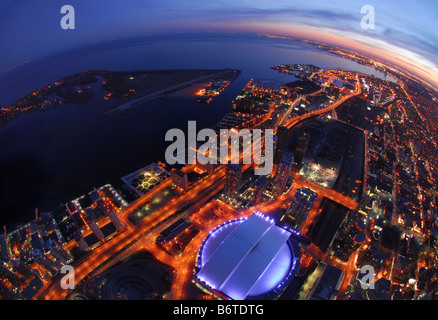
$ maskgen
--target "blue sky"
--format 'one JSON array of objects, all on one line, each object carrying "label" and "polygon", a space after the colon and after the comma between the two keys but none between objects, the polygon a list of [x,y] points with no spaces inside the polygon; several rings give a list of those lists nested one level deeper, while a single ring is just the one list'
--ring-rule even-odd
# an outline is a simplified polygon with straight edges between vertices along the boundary
[{"label": "blue sky", "polygon": [[[438,2],[431,0],[416,1],[394,0],[382,0],[378,1],[360,0],[341,1],[337,0],[324,1],[316,0],[279,0],[273,1],[251,0],[235,1],[163,0],[158,1],[140,0],[33,0],[1,0],[0,5],[0,73],[25,61],[95,42],[134,36],[191,31],[228,31],[263,32],[294,36],[298,30],[312,32],[315,36],[329,34],[346,39],[343,43],[353,40],[391,54],[403,56],[413,64],[418,64],[423,70],[432,71],[438,75]],[[59,24],[62,16],[60,12],[61,7],[68,4],[75,8],[76,30],[62,30]],[[372,5],[375,9],[375,30],[361,30],[360,23],[362,16],[359,9],[364,5]]]}]

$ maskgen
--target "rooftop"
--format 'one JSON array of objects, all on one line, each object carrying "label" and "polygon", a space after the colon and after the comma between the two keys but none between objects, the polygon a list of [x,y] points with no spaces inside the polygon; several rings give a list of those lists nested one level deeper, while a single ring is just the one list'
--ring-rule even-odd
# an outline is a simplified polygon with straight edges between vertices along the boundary
[{"label": "rooftop", "polygon": [[287,242],[292,233],[276,225],[270,218],[259,213],[255,213],[251,217],[234,221],[215,229],[205,241],[200,254],[200,271],[196,274],[197,278],[216,290],[221,291],[233,299],[243,300],[250,296],[258,296],[269,292],[277,288],[288,275],[294,262],[294,252]]}]

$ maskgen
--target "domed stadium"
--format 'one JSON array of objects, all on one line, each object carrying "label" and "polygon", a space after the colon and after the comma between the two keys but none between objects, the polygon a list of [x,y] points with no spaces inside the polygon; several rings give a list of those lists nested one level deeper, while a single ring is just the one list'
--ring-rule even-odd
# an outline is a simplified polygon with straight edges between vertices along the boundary
[{"label": "domed stadium", "polygon": [[194,280],[204,289],[221,298],[237,300],[254,299],[276,299],[292,280],[299,267],[300,252],[296,241],[293,236],[293,231],[287,230],[277,225],[273,220],[259,212],[255,212],[250,218],[234,220],[221,225],[212,231],[204,241],[198,255],[198,261]]}]

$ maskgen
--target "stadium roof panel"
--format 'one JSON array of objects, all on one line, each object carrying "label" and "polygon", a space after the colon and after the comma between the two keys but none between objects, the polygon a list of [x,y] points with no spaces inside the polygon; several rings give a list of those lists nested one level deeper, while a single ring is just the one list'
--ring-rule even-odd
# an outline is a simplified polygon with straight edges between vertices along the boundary
[{"label": "stadium roof panel", "polygon": [[205,282],[211,287],[224,293],[233,299],[242,300],[249,296],[259,295],[268,292],[276,287],[281,280],[286,277],[290,269],[293,258],[293,254],[287,243],[291,233],[275,225],[274,221],[259,213],[255,213],[254,215],[245,220],[237,220],[238,226],[224,226],[214,232],[213,237],[208,238],[202,249],[208,250],[207,254],[201,254],[202,266],[197,275],[198,279]]}]

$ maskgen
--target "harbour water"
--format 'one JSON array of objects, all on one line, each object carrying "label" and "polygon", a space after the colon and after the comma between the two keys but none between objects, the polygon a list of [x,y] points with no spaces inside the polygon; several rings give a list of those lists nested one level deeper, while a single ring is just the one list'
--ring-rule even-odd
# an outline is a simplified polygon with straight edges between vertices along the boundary
[{"label": "harbour water", "polygon": [[194,100],[155,100],[125,112],[119,117],[111,117],[99,112],[109,104],[103,98],[103,90],[94,85],[94,97],[85,105],[62,105],[42,113],[24,114],[0,128],[0,226],[6,224],[9,229],[28,221],[34,216],[34,209],[38,208],[40,212],[50,210],[99,186],[116,181],[127,174],[155,161],[163,161],[166,147],[169,143],[164,140],[165,133],[172,128],[180,128],[186,132],[188,120],[197,120],[197,129],[213,127],[225,113],[232,111],[231,102],[250,79],[269,79],[285,82],[294,81],[294,78],[271,69],[273,65],[290,63],[311,64],[325,69],[338,68],[371,74],[384,78],[383,74],[373,69],[339,57],[302,43],[283,39],[266,38],[253,35],[229,34],[190,34],[126,40],[90,46],[43,59],[33,61],[0,75],[0,106],[7,106],[24,95],[62,77],[88,70],[124,71],[129,70],[192,69],[237,69],[242,71],[239,77],[220,95],[209,104],[199,103]]}]

